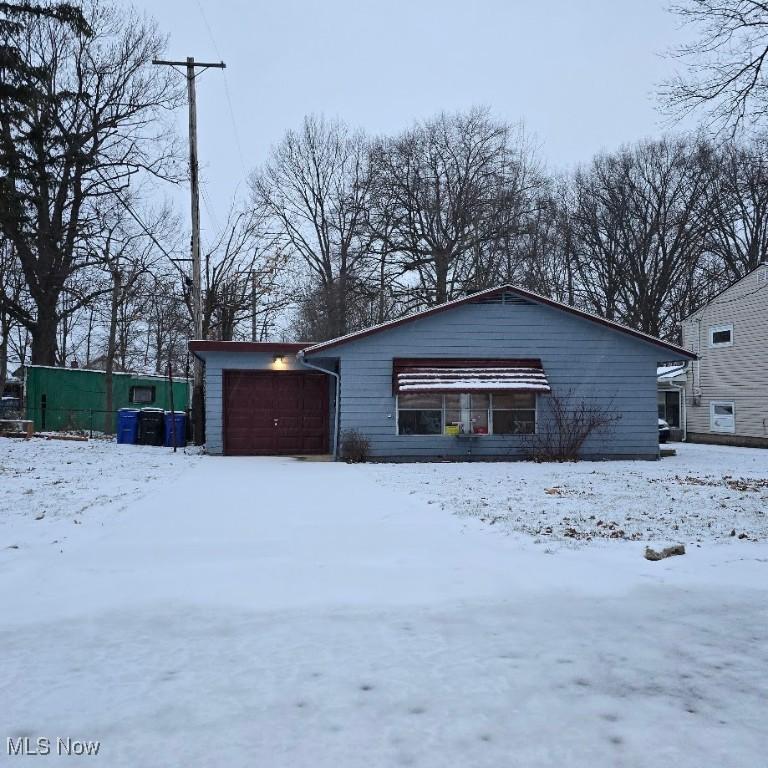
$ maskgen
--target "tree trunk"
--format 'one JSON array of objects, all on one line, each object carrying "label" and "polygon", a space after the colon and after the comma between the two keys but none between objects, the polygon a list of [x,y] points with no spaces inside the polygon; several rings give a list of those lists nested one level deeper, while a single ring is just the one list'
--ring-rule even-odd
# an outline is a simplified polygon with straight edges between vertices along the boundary
[{"label": "tree trunk", "polygon": [[448,277],[450,258],[449,254],[437,253],[434,255],[435,273],[435,304],[439,305],[445,303],[448,299]]},{"label": "tree trunk", "polygon": [[94,321],[94,310],[90,309],[88,328],[86,341],[86,345],[85,368],[89,367],[89,364],[91,360],[91,344]]},{"label": "tree trunk", "polygon": [[8,367],[8,345],[10,333],[10,324],[7,317],[4,314],[0,320],[0,398],[3,395],[7,379]]},{"label": "tree trunk", "polygon": [[31,365],[56,366],[58,320],[56,309],[56,298],[52,301],[37,302],[37,320],[30,330],[32,335],[31,354]]}]

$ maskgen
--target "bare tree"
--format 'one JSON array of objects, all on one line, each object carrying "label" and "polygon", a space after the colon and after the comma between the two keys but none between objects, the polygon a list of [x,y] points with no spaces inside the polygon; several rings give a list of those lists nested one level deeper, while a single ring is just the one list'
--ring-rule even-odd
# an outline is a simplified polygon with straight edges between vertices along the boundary
[{"label": "bare tree", "polygon": [[622,416],[612,405],[605,406],[575,397],[573,389],[561,394],[552,394],[547,399],[547,410],[539,430],[528,442],[531,458],[538,461],[576,461],[580,459],[585,444],[590,437],[600,435],[604,436],[613,429]]},{"label": "bare tree", "polygon": [[[203,297],[202,308],[204,337],[232,341],[242,323],[251,320],[249,333],[260,326],[266,316],[287,305],[289,300],[285,288],[284,274],[288,258],[288,247],[281,235],[269,231],[270,218],[263,208],[253,206],[239,210],[233,204],[224,224],[214,240],[205,250],[203,257]],[[184,295],[191,317],[191,300],[190,285],[186,282]]]},{"label": "bare tree", "polygon": [[389,229],[378,233],[406,282],[417,282],[416,302],[421,305],[439,304],[485,285],[484,276],[492,272],[481,268],[495,249],[503,253],[507,238],[520,233],[523,208],[530,192],[540,184],[539,176],[532,172],[532,155],[521,133],[515,138],[507,125],[493,120],[486,109],[474,109],[465,114],[443,114],[406,132],[395,139],[382,141],[374,150],[376,183],[381,192],[376,196],[389,210]]},{"label": "bare tree", "polygon": [[11,305],[22,305],[25,300],[25,286],[19,262],[9,242],[0,236],[0,397],[3,394],[8,375],[9,351],[11,347],[11,340],[13,332],[18,329],[18,325],[12,313],[6,308]]},{"label": "bare tree", "polygon": [[154,24],[134,12],[90,0],[82,7],[88,28],[75,27],[44,16],[3,32],[2,46],[17,52],[17,58],[27,65],[13,71],[14,86],[35,93],[34,107],[20,109],[6,89],[0,89],[0,187],[0,229],[12,243],[22,266],[34,309],[10,304],[10,310],[32,335],[32,363],[54,364],[56,352],[56,331],[62,311],[72,314],[94,297],[89,293],[63,307],[60,298],[72,276],[96,262],[88,242],[97,223],[95,209],[99,200],[126,185],[140,171],[167,176],[173,155],[165,138],[170,134],[158,121],[163,110],[175,105],[180,98],[179,83],[168,70],[149,66],[152,58],[160,54],[165,43]]},{"label": "bare tree", "polygon": [[323,336],[337,336],[347,332],[349,293],[371,252],[371,239],[366,226],[371,178],[368,165],[369,149],[364,134],[351,131],[340,122],[332,122],[308,115],[299,131],[289,131],[262,170],[252,175],[251,184],[255,205],[267,211],[273,222],[273,231],[278,234],[290,254],[299,258],[308,270],[310,285],[319,286],[327,320]]},{"label": "bare tree", "polygon": [[183,363],[186,353],[186,340],[191,337],[192,330],[191,315],[179,289],[179,279],[177,274],[165,270],[153,275],[148,287],[153,299],[147,303],[147,333],[146,338],[147,346],[143,359],[145,367],[152,367],[156,373],[161,374],[170,360],[174,370],[183,370]]},{"label": "bare tree", "polygon": [[[153,242],[142,229],[138,228],[118,200],[106,209],[99,212],[101,234],[99,238],[100,265],[108,279],[110,288],[107,310],[107,331],[105,355],[105,393],[104,433],[111,433],[114,422],[113,405],[113,375],[117,359],[119,370],[125,370],[129,328],[128,313],[132,304],[134,310],[132,319],[136,320],[146,301],[140,301],[136,307],[135,297],[136,289],[157,264],[162,256],[156,250]],[[167,212],[161,212],[150,226],[155,231],[163,221],[167,220]]]},{"label": "bare tree", "polygon": [[707,112],[712,126],[719,130],[726,130],[733,134],[741,127],[752,127],[764,122],[768,112],[768,80],[766,67],[768,54],[768,3],[763,0],[682,0],[670,8],[686,24],[696,28],[698,36],[692,43],[680,46],[674,54],[687,65],[687,71],[662,87],[661,94],[664,105],[673,114],[687,114],[699,108]]},{"label": "bare tree", "polygon": [[714,159],[716,170],[712,182],[707,189],[709,224],[707,232],[707,250],[715,258],[716,272],[710,276],[715,283],[731,283],[753,270],[768,257],[768,143],[763,139],[744,145],[726,144],[716,154]]},{"label": "bare tree", "polygon": [[691,294],[698,287],[694,282],[704,256],[707,221],[706,193],[712,179],[713,167],[711,147],[702,142],[679,139],[666,139],[654,142],[644,142],[611,155],[598,156],[588,168],[578,171],[574,180],[573,208],[571,213],[573,260],[577,275],[575,291],[578,302],[601,315],[654,335],[675,336],[677,322]]}]

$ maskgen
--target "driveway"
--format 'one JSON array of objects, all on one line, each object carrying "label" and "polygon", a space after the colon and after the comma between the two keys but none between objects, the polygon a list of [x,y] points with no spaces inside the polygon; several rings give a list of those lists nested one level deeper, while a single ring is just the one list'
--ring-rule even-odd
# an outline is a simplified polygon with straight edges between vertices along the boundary
[{"label": "driveway", "polygon": [[396,766],[647,766],[651,755],[656,766],[761,765],[768,743],[762,712],[766,695],[766,593],[760,563],[734,563],[732,551],[721,547],[657,565],[642,560],[640,544],[619,543],[549,553],[526,538],[501,534],[488,525],[455,516],[414,494],[380,483],[381,473],[399,469],[267,459],[205,458],[194,458],[123,510],[98,516],[61,544],[2,559],[3,623],[0,728],[10,737],[99,739],[100,753],[88,763],[112,766]]}]

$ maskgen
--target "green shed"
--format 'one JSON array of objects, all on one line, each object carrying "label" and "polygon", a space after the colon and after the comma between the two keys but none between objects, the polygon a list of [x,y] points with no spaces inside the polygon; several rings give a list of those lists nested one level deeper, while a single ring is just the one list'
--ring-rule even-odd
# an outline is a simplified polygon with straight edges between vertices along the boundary
[{"label": "green shed", "polygon": [[[99,370],[65,368],[33,365],[26,368],[24,389],[27,419],[33,420],[37,431],[89,430],[104,431],[106,410],[106,373]],[[167,377],[116,372],[112,374],[113,390],[113,414],[110,420],[111,430],[115,430],[117,409],[128,407],[136,408],[149,407],[170,410],[170,385]],[[189,389],[187,379],[173,380],[173,404],[175,410],[186,410],[188,406]]]}]

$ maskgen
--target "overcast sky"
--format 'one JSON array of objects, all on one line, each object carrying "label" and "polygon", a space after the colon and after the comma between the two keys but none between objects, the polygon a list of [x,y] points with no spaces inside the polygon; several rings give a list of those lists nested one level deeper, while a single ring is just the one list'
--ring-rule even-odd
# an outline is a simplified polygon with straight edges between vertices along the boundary
[{"label": "overcast sky", "polygon": [[[496,116],[511,121],[524,120],[550,170],[559,170],[587,160],[598,151],[664,132],[663,123],[655,108],[654,86],[672,71],[673,63],[661,54],[682,39],[677,20],[665,10],[669,0],[301,0],[136,0],[135,5],[152,15],[170,36],[169,57],[226,61],[226,71],[210,70],[198,79],[199,152],[204,186],[203,227],[209,232],[222,219],[233,193],[244,194],[246,174],[263,160],[285,130],[298,126],[305,114],[315,112],[339,118],[372,134],[390,134],[441,111],[463,110],[475,105],[488,105]],[[186,132],[186,115],[179,114],[180,131]]]}]

